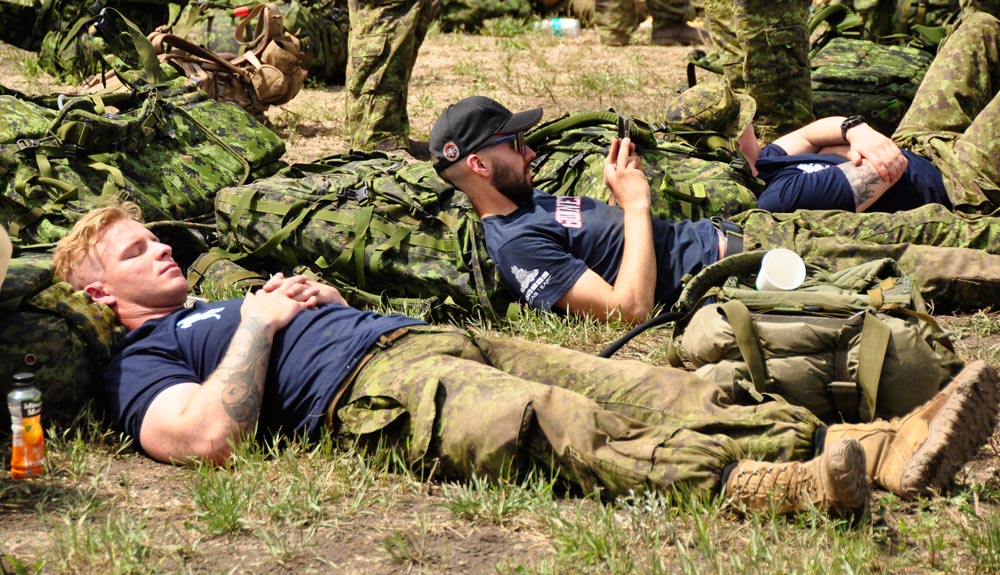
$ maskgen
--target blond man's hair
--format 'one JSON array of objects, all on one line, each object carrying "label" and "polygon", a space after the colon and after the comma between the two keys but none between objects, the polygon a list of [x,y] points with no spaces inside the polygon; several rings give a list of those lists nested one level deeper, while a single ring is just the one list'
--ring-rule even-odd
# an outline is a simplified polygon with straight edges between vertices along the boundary
[{"label": "blond man's hair", "polygon": [[141,211],[137,205],[131,202],[124,202],[117,205],[102,207],[86,214],[74,225],[69,233],[59,241],[53,255],[54,273],[77,289],[81,289],[92,280],[84,272],[87,266],[86,262],[91,250],[99,240],[103,232],[113,224],[125,220],[142,221]]}]

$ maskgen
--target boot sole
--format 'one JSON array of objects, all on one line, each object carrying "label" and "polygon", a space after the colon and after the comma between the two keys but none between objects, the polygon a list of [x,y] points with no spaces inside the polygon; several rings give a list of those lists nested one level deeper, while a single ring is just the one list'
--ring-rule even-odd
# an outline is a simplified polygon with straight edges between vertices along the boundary
[{"label": "boot sole", "polygon": [[831,446],[830,451],[827,455],[827,466],[826,473],[831,482],[830,488],[835,496],[835,500],[831,502],[829,512],[837,514],[853,514],[863,511],[867,506],[870,495],[870,484],[865,472],[866,464],[865,452],[860,442],[852,439],[837,442]]},{"label": "boot sole", "polygon": [[981,360],[968,364],[944,391],[951,394],[930,424],[927,440],[910,459],[903,471],[900,486],[903,496],[908,497],[941,492],[951,486],[955,475],[977,452],[993,433],[1000,408],[1000,388],[995,370]]}]

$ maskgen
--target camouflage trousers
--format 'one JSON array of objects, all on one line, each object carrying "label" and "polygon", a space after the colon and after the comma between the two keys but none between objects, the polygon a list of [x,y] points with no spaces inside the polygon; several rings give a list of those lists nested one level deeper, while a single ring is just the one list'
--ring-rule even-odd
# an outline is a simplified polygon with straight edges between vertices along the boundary
[{"label": "camouflage trousers", "polygon": [[929,158],[942,173],[949,198],[957,210],[991,212],[1000,207],[1000,123],[1000,20],[984,12],[967,15],[950,35],[932,63],[907,112],[892,138],[901,147],[909,148]]},{"label": "camouflage trousers", "polygon": [[813,120],[809,54],[809,39],[806,27],[809,16],[810,0],[705,0],[706,21],[717,51],[727,80],[733,89],[751,95],[757,102],[756,125],[758,137],[767,142],[807,124]]},{"label": "camouflage trousers", "polygon": [[[593,0],[594,24],[598,29],[602,42],[613,45],[627,44],[632,33],[639,24],[640,14],[635,0]],[[646,5],[648,12],[653,18],[653,24],[656,28],[673,25],[683,24],[695,18],[696,12],[691,0],[647,0]]]},{"label": "camouflage trousers", "polygon": [[447,477],[516,476],[538,467],[548,469],[587,492],[599,489],[611,497],[633,490],[683,485],[704,489],[718,489],[722,471],[727,465],[748,457],[779,461],[804,459],[814,456],[814,435],[822,423],[806,409],[776,401],[754,406],[723,405],[725,395],[719,387],[683,370],[652,366],[638,361],[605,359],[559,347],[508,338],[474,336],[449,326],[410,327],[408,334],[382,350],[376,346],[374,356],[360,371],[335,410],[335,425],[340,433],[370,438],[389,438],[404,446],[413,465],[433,466]]},{"label": "camouflage trousers", "polygon": [[745,249],[765,249],[785,247],[797,252],[807,261],[832,270],[838,270],[879,258],[894,258],[901,273],[912,275],[924,296],[939,308],[958,309],[981,309],[995,305],[1000,291],[1000,217],[957,214],[938,204],[929,204],[917,209],[894,213],[855,213],[832,210],[803,210],[782,214],[753,209],[731,218],[743,227]]},{"label": "camouflage trousers", "polygon": [[409,124],[407,113],[408,84],[417,55],[432,17],[432,0],[403,1],[399,0],[350,0],[350,36],[348,48],[349,54],[345,85],[347,94],[346,125],[352,148],[389,150],[407,147]]}]

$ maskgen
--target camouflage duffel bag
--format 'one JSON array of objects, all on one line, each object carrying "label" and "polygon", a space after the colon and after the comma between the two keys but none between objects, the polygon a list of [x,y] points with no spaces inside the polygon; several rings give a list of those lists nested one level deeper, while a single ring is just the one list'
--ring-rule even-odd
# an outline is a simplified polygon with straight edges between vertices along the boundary
[{"label": "camouflage duffel bag", "polygon": [[[50,254],[39,253],[25,255],[12,259],[0,293],[0,387],[4,395],[10,390],[11,375],[28,370],[36,374],[36,385],[43,393],[43,418],[68,423],[90,399],[98,399],[101,371],[117,338],[125,333],[114,312],[107,306],[93,302],[86,294],[75,290],[66,282],[54,282]],[[9,412],[1,409],[0,429],[10,431]]]},{"label": "camouflage duffel bag", "polygon": [[[667,351],[673,365],[694,367],[698,375],[720,385],[738,403],[764,402],[768,396],[778,396],[793,404],[804,406],[825,421],[864,421],[901,416],[930,399],[961,369],[963,362],[948,337],[929,314],[910,278],[897,276],[893,259],[877,260],[832,274],[811,265],[803,286],[793,291],[758,291],[752,287],[764,250],[730,256],[705,269],[689,281],[677,304],[696,311],[675,327],[676,344]],[[715,302],[700,308],[697,303],[713,297]]]},{"label": "camouflage duffel bag", "polygon": [[[809,24],[815,38],[810,49],[811,77],[814,115],[818,118],[845,115],[845,111],[863,116],[868,124],[883,134],[891,136],[907,111],[934,56],[934,47],[943,35],[943,28],[939,29],[940,35],[923,41],[903,35],[876,41],[864,34],[861,19],[843,5],[833,5],[815,14]],[[907,39],[926,47],[900,44]],[[815,33],[822,23],[829,27],[821,34]]]},{"label": "camouflage duffel bag", "polygon": [[[215,192],[223,187],[238,185],[272,174],[285,165],[280,159],[284,151],[284,141],[237,106],[216,102],[182,78],[121,93],[81,96],[65,94],[31,96],[0,87],[0,153],[0,215],[15,245],[50,244],[61,238],[79,217],[108,200],[131,200],[140,206],[146,220],[208,224],[213,216]],[[182,242],[195,240],[175,238]]]},{"label": "camouflage duffel bag", "polygon": [[756,206],[756,192],[760,183],[749,174],[745,158],[738,150],[734,140],[713,132],[675,131],[663,126],[655,126],[611,112],[596,111],[567,115],[539,125],[525,134],[525,141],[538,154],[533,163],[533,186],[554,195],[588,196],[606,202],[612,199],[604,178],[604,164],[611,141],[617,135],[627,133],[635,144],[651,189],[651,214],[665,220],[698,219],[715,216],[730,216]]},{"label": "camouflage duffel bag", "polygon": [[466,198],[438,177],[429,162],[410,163],[380,152],[356,153],[328,157],[311,164],[295,164],[276,175],[247,185],[222,189],[215,202],[220,247],[236,258],[249,258],[248,268],[287,271],[302,265],[340,288],[351,303],[418,303],[434,318],[481,313],[490,317],[503,317],[510,301],[485,250],[482,226]]}]

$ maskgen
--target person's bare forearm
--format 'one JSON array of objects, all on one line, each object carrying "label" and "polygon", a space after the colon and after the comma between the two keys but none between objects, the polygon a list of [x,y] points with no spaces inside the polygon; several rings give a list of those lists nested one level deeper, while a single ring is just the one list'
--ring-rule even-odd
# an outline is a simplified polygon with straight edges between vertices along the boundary
[{"label": "person's bare forearm", "polygon": [[635,203],[625,208],[624,224],[625,234],[622,264],[615,282],[613,291],[616,305],[608,307],[620,309],[624,320],[633,323],[643,320],[653,308],[656,282],[656,265],[653,249],[652,226],[649,205],[644,206]]},{"label": "person's bare forearm", "polygon": [[220,365],[204,384],[210,389],[221,387],[221,403],[232,424],[234,433],[247,433],[252,431],[259,417],[262,402],[263,388],[268,367],[272,338],[268,333],[264,321],[252,318],[241,322]]},{"label": "person's bare forearm", "polygon": [[855,212],[861,212],[866,210],[877,200],[893,185],[891,181],[880,179],[879,175],[869,161],[865,160],[859,165],[855,165],[849,162],[842,163],[837,166],[846,176],[853,194],[856,207]]}]

